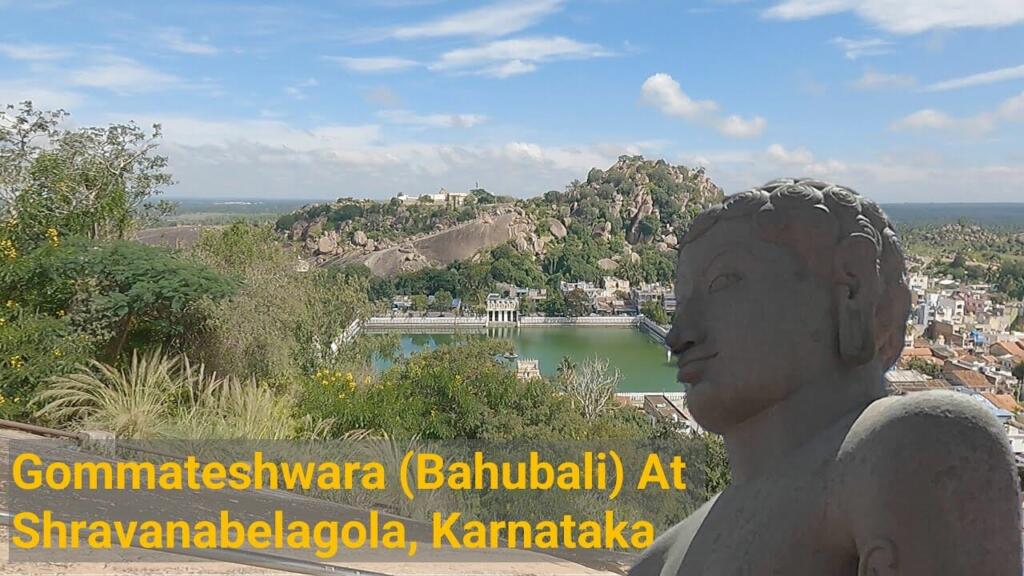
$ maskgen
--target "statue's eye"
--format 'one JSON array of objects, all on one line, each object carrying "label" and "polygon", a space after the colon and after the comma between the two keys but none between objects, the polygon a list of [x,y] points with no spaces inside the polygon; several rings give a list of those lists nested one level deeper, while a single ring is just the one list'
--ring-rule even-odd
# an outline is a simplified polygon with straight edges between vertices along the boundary
[{"label": "statue's eye", "polygon": [[730,273],[723,273],[714,278],[709,285],[708,290],[709,293],[713,293],[729,287],[738,282],[741,278],[738,274]]}]

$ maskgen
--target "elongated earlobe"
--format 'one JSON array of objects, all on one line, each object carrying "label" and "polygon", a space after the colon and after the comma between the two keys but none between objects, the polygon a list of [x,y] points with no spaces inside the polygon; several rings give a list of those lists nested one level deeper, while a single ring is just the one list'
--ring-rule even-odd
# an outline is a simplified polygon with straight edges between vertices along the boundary
[{"label": "elongated earlobe", "polygon": [[877,348],[874,326],[874,306],[869,307],[859,306],[857,294],[851,294],[850,286],[838,286],[836,298],[838,311],[838,337],[840,354],[844,361],[850,364],[859,365],[869,362],[875,357]]},{"label": "elongated earlobe", "polygon": [[844,361],[850,364],[859,365],[872,361],[877,354],[877,340],[875,316],[879,285],[879,278],[877,266],[877,245],[864,237],[852,236],[841,241],[836,250],[835,261],[835,298],[839,351]]}]

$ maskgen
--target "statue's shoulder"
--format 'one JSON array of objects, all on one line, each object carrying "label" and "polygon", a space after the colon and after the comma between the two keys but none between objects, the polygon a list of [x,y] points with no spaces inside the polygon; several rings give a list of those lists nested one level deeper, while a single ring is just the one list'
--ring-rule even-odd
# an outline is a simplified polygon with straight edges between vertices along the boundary
[{"label": "statue's shoulder", "polygon": [[1005,434],[997,420],[980,401],[966,394],[949,391],[929,391],[900,396],[890,396],[875,401],[864,410],[850,429],[844,444],[844,449],[877,448],[876,443],[895,441],[899,444],[913,442],[919,447],[923,444],[938,443],[953,449],[959,444],[980,439],[989,439],[1000,442],[1005,442]]},{"label": "statue's shoulder", "polygon": [[838,456],[849,477],[866,480],[866,475],[879,482],[886,482],[886,477],[911,475],[928,476],[951,465],[1012,466],[1013,461],[1006,434],[997,420],[981,402],[966,394],[949,391],[929,391],[879,399],[869,405],[857,419],[847,433]]},{"label": "statue's shoulder", "polygon": [[675,575],[696,533],[699,529],[718,496],[716,495],[685,519],[660,535],[641,555],[628,572],[628,576],[648,576]]}]

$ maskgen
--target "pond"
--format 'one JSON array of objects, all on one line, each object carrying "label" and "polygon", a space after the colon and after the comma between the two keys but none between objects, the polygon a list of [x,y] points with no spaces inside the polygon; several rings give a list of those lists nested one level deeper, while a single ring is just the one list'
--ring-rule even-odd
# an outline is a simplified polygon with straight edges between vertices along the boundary
[{"label": "pond", "polygon": [[[606,327],[545,326],[520,328],[493,328],[486,331],[423,333],[392,331],[400,334],[400,351],[404,357],[463,339],[501,338],[512,342],[515,352],[522,358],[538,359],[541,373],[547,376],[555,376],[561,357],[568,356],[577,363],[596,356],[608,359],[610,365],[618,369],[622,376],[619,388],[620,392],[679,392],[683,389],[675,380],[676,366],[667,359],[665,347],[635,327]],[[377,370],[386,369],[392,362],[378,357],[373,363]]]}]

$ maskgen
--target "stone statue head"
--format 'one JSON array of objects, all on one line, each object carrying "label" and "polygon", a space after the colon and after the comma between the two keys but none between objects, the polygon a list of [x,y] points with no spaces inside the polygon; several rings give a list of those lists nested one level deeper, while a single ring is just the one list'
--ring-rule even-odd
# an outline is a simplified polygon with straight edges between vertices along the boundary
[{"label": "stone statue head", "polygon": [[723,204],[713,206],[697,216],[681,241],[676,279],[677,311],[667,342],[680,361],[679,379],[688,385],[688,404],[695,418],[710,431],[723,432],[811,385],[826,393],[834,386],[859,387],[864,395],[883,395],[882,374],[897,360],[903,345],[910,298],[906,282],[903,256],[891,224],[875,203],[844,187],[809,179],[784,179],[728,197]]}]

